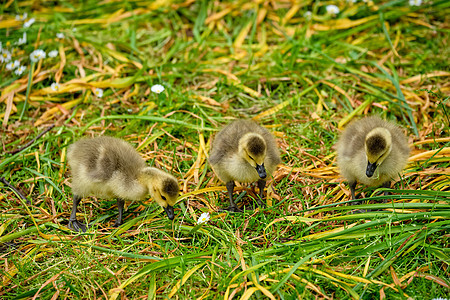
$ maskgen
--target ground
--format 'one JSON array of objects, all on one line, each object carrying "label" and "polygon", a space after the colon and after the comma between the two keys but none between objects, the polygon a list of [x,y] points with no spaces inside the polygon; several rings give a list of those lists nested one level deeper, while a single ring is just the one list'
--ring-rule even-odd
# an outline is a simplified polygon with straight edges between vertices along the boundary
[{"label": "ground", "polygon": [[[42,298],[123,299],[250,299],[416,299],[449,298],[450,170],[448,28],[449,1],[154,1],[131,1],[67,1],[63,2],[9,1],[0,5],[1,76],[0,95],[1,143],[0,182],[0,299]],[[67,146],[83,136],[113,135],[131,143],[149,164],[171,173],[179,180],[181,191],[172,222],[153,200],[127,203],[122,227],[112,227],[117,215],[116,199],[84,198],[76,215],[91,226],[85,235],[74,232],[67,227],[72,204],[71,177],[66,161]],[[350,121],[375,113],[398,124],[406,133],[412,150],[409,163],[393,187],[387,204],[381,190],[357,185],[357,197],[365,198],[360,211],[352,211],[349,187],[337,170],[335,145],[340,133]],[[267,185],[266,208],[255,208],[256,185],[238,185],[234,198],[246,206],[244,213],[230,213],[219,210],[228,205],[225,185],[214,174],[207,161],[211,140],[220,128],[237,118],[251,118],[272,132],[279,146],[283,161]],[[209,212],[210,220],[197,225],[200,214]]]}]

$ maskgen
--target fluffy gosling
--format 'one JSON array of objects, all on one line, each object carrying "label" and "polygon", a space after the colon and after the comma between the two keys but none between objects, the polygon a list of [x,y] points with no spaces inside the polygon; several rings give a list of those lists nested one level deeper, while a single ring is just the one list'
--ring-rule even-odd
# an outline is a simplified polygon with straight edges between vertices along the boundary
[{"label": "fluffy gosling", "polygon": [[337,161],[341,175],[348,180],[353,200],[355,199],[355,190],[357,182],[370,186],[377,186],[390,187],[390,181],[396,178],[406,165],[410,151],[407,140],[401,129],[395,124],[384,120],[377,116],[370,116],[351,123],[344,131],[338,141],[337,146]]},{"label": "fluffy gosling", "polygon": [[258,181],[259,195],[258,204],[264,206],[262,199],[267,176],[271,176],[277,166],[281,161],[279,151],[275,140],[268,130],[262,127],[250,120],[239,120],[231,123],[222,129],[216,136],[213,141],[209,160],[214,171],[221,181],[226,183],[230,204],[227,210],[236,212],[240,210],[233,200],[233,193],[235,185],[235,181],[244,183],[248,183]]},{"label": "fluffy gosling", "polygon": [[173,206],[176,202],[179,191],[178,183],[172,175],[158,169],[147,166],[144,160],[132,146],[123,140],[106,136],[91,138],[84,138],[70,145],[68,149],[67,156],[72,175],[73,206],[68,226],[77,232],[81,229],[84,233],[88,227],[76,219],[77,206],[83,197],[94,196],[101,198],[117,198],[119,214],[114,226],[121,226],[124,204],[124,200],[144,200],[148,194],[163,208],[171,221],[174,217]]}]

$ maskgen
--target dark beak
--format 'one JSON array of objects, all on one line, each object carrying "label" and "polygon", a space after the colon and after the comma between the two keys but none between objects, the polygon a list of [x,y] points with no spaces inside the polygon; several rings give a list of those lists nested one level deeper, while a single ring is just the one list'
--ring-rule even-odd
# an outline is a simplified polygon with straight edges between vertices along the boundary
[{"label": "dark beak", "polygon": [[164,209],[169,219],[172,220],[174,219],[174,210],[172,206],[168,205],[165,207],[164,208]]},{"label": "dark beak", "polygon": [[377,164],[376,163],[372,163],[368,162],[367,169],[366,168],[366,173],[367,177],[372,177],[377,167]]},{"label": "dark beak", "polygon": [[256,168],[256,170],[260,178],[262,179],[266,178],[267,175],[266,172],[264,165],[265,164],[258,165],[257,163]]}]

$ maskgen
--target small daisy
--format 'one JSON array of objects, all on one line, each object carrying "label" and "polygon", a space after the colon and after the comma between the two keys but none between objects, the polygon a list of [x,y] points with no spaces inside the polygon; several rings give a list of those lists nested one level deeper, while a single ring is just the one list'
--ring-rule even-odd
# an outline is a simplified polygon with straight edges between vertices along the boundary
[{"label": "small daisy", "polygon": [[11,59],[11,53],[8,51],[4,49],[1,51],[0,58],[0,62],[9,62]]},{"label": "small daisy", "polygon": [[21,15],[20,14],[15,16],[16,20],[21,21],[25,20],[27,17],[28,16],[27,13],[25,13]]},{"label": "small daisy", "polygon": [[197,222],[197,224],[202,224],[208,222],[210,220],[210,216],[208,212],[205,212],[201,214]]},{"label": "small daisy", "polygon": [[17,60],[13,61],[15,62],[11,62],[6,65],[6,69],[8,70],[12,70],[17,68],[20,67],[20,62]]},{"label": "small daisy", "polygon": [[51,85],[51,89],[54,91],[58,91],[60,88],[60,84],[55,82],[54,81]]},{"label": "small daisy", "polygon": [[102,98],[103,94],[103,89],[97,88],[96,88],[94,92],[94,93],[98,98]]},{"label": "small daisy", "polygon": [[30,54],[30,57],[31,61],[36,62],[40,60],[45,58],[46,57],[46,53],[42,50],[40,49],[38,49],[34,51]]},{"label": "small daisy", "polygon": [[35,22],[35,18],[32,18],[30,19],[24,23],[23,27],[26,28],[28,28]]},{"label": "small daisy", "polygon": [[151,91],[155,93],[159,94],[165,90],[164,86],[163,86],[159,84],[155,84],[157,85],[153,85],[151,88]]},{"label": "small daisy", "polygon": [[335,5],[327,5],[326,8],[327,13],[332,15],[336,15],[340,12],[339,8]]},{"label": "small daisy", "polygon": [[57,33],[56,36],[58,39],[64,39],[64,34],[62,33]]},{"label": "small daisy", "polygon": [[412,6],[421,6],[422,4],[422,0],[409,0],[409,5]]},{"label": "small daisy", "polygon": [[21,75],[26,69],[26,67],[24,66],[20,66],[13,72],[17,75]]},{"label": "small daisy", "polygon": [[49,57],[53,58],[57,56],[58,54],[58,50],[53,50],[49,52],[48,55]]},{"label": "small daisy", "polygon": [[18,39],[18,40],[17,44],[20,45],[26,44],[27,40],[27,35],[25,31],[23,34],[23,37]]}]

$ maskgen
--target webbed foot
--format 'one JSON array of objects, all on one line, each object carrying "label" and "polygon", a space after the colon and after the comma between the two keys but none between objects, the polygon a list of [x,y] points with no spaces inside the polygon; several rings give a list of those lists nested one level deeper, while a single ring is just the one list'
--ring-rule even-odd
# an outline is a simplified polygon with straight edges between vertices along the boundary
[{"label": "webbed foot", "polygon": [[123,222],[119,222],[119,220],[115,220],[117,221],[113,224],[113,227],[118,227],[123,224],[121,223]]},{"label": "webbed foot", "polygon": [[244,212],[241,209],[236,206],[229,206],[228,208],[222,209],[221,209],[222,211],[237,212]]},{"label": "webbed foot", "polygon": [[[356,214],[368,212],[367,211],[366,209],[354,209],[356,210],[352,210],[351,213],[352,214]],[[359,205],[363,203],[361,201],[357,201],[355,202],[351,202],[350,204],[351,206],[355,205]]]},{"label": "webbed foot", "polygon": [[76,220],[69,220],[69,228],[77,232],[80,232],[80,228],[82,232],[85,233],[87,229],[87,226],[84,224],[75,219]]},{"label": "webbed foot", "polygon": [[354,210],[350,213],[353,214],[357,214],[369,212],[371,210],[363,209],[357,209],[359,210]]},{"label": "webbed foot", "polygon": [[244,205],[244,207],[248,210],[255,210],[259,208],[259,209],[263,209],[266,208],[266,204],[262,203],[264,202],[258,201],[257,203],[253,201],[248,204],[249,205]]},{"label": "webbed foot", "polygon": [[254,209],[256,209],[259,205],[259,207],[263,209],[267,207],[267,205],[259,199],[257,199],[258,206],[257,206],[255,205]]}]

